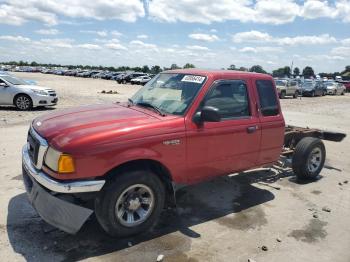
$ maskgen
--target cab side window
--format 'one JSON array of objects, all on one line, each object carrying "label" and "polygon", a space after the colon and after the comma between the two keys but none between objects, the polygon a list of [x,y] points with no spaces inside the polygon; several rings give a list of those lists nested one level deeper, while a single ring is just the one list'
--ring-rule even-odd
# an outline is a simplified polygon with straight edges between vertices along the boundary
[{"label": "cab side window", "polygon": [[220,82],[210,90],[206,97],[204,101],[203,106],[209,106],[217,108],[221,117],[223,120],[228,119],[247,117],[250,116],[249,103],[247,87],[245,82],[241,80],[230,80],[226,81]]},{"label": "cab side window", "polygon": [[271,81],[269,80],[257,80],[256,83],[256,87],[258,92],[260,105],[260,109],[263,116],[274,116],[279,114],[279,108],[277,99],[275,89]]}]

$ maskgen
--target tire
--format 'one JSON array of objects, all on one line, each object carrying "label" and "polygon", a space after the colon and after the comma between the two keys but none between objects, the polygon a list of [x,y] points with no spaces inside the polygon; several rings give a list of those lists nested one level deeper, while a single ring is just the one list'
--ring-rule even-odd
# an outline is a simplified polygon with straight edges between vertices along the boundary
[{"label": "tire", "polygon": [[[95,212],[98,221],[106,233],[114,237],[126,237],[146,232],[154,226],[157,221],[164,206],[165,196],[165,188],[163,184],[155,174],[147,170],[139,170],[137,171],[128,171],[116,177],[114,181],[110,181],[103,189],[95,200]],[[150,190],[149,197],[153,199],[151,204],[148,205],[148,212],[147,209],[147,205],[139,203],[140,197],[147,198],[147,194],[145,193],[139,196],[135,196],[142,187],[145,191]],[[137,210],[142,211],[140,209],[149,213],[144,218],[145,220],[141,221]],[[130,211],[130,205],[135,204],[134,200],[137,200],[137,205],[132,208],[136,208],[138,203],[139,208],[134,211]],[[127,221],[130,213],[131,213],[135,224],[131,224]],[[133,190],[133,197],[128,196],[128,189]],[[116,208],[117,203],[121,198],[120,205]],[[117,210],[119,214],[125,214],[120,217],[117,214]],[[132,189],[139,186],[138,190]],[[130,197],[132,201],[127,201]],[[139,221],[136,220],[139,217]]]},{"label": "tire", "polygon": [[340,94],[343,95],[345,94],[344,91]]},{"label": "tire", "polygon": [[311,137],[306,137],[301,139],[296,146],[293,157],[292,162],[292,166],[294,174],[296,175],[298,179],[307,180],[312,180],[316,178],[319,174],[323,168],[326,156],[325,146],[321,140],[317,138]]},{"label": "tire", "polygon": [[299,92],[297,91],[293,94],[293,98],[297,98],[299,94]]},{"label": "tire", "polygon": [[315,93],[314,90],[311,94],[311,97],[315,97]]},{"label": "tire", "polygon": [[123,80],[122,83],[125,84],[128,82],[125,80]]},{"label": "tire", "polygon": [[14,99],[14,104],[18,110],[23,111],[31,110],[33,108],[33,104],[32,100],[29,96],[24,94],[19,94],[21,95],[17,95]]},{"label": "tire", "polygon": [[286,94],[285,91],[281,91],[280,98],[280,99],[284,99]]}]

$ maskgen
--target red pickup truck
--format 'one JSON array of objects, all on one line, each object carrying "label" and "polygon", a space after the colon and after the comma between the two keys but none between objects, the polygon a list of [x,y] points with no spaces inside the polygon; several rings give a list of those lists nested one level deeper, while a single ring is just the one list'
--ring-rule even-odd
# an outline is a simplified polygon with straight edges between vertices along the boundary
[{"label": "red pickup truck", "polygon": [[32,122],[22,154],[23,179],[31,204],[45,221],[69,233],[76,233],[94,211],[103,229],[112,236],[128,236],[143,232],[153,226],[165,206],[173,206],[175,202],[175,192],[179,187],[200,182],[215,177],[264,166],[271,166],[281,159],[291,162],[294,172],[300,179],[314,179],[320,172],[325,162],[325,148],[321,138],[340,142],[346,135],[305,128],[286,127],[273,78],[264,74],[228,71],[175,70],[164,72],[158,75],[136,93],[128,102],[80,107],[52,113],[39,117]]}]

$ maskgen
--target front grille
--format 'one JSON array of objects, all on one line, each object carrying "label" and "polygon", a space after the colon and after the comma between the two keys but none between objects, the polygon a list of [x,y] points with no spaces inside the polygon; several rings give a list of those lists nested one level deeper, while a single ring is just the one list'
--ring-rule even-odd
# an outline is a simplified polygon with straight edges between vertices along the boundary
[{"label": "front grille", "polygon": [[47,141],[43,138],[31,127],[28,133],[27,141],[28,153],[31,161],[37,169],[41,169],[44,159],[45,154],[48,147]]},{"label": "front grille", "polygon": [[56,97],[56,92],[53,90],[47,90],[48,94],[53,97]]},{"label": "front grille", "polygon": [[38,160],[38,156],[40,147],[40,143],[33,135],[29,130],[28,135],[27,141],[28,145],[28,151],[31,161],[35,164],[33,165],[37,165]]}]

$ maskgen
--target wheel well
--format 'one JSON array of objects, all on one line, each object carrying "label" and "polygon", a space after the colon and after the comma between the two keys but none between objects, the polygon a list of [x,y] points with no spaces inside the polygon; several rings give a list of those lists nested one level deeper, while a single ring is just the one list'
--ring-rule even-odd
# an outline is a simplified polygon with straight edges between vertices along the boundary
[{"label": "wheel well", "polygon": [[18,96],[22,95],[26,96],[32,101],[33,101],[31,97],[27,94],[23,93],[19,93],[15,95],[13,99],[13,103],[15,106],[15,100],[16,100]]},{"label": "wheel well", "polygon": [[112,169],[106,173],[105,177],[107,181],[114,179],[120,175],[127,171],[144,169],[149,170],[156,174],[159,179],[161,180],[165,187],[167,192],[166,200],[167,206],[174,206],[176,201],[175,200],[175,191],[172,182],[172,177],[170,171],[164,165],[157,161],[148,159],[141,159],[139,160],[135,160],[124,163]]}]

